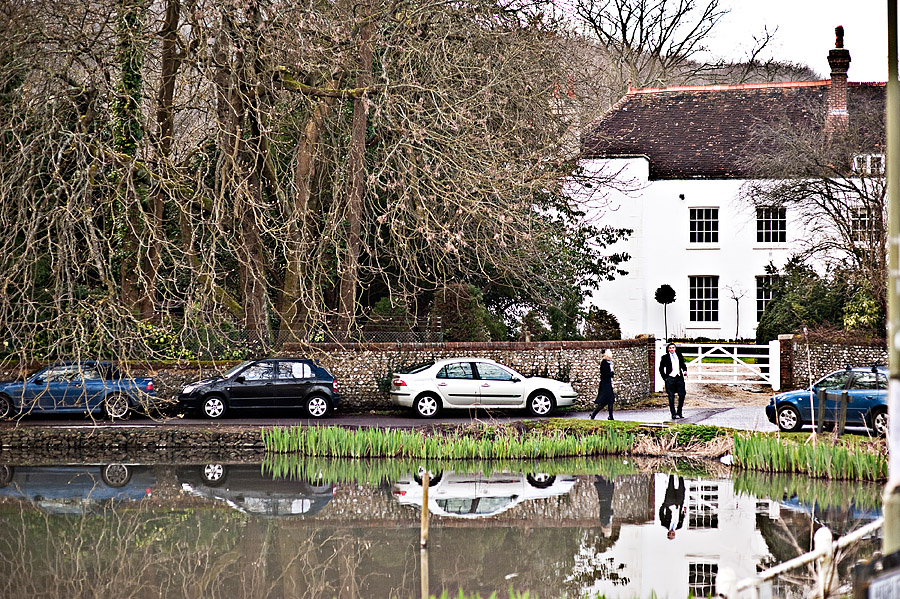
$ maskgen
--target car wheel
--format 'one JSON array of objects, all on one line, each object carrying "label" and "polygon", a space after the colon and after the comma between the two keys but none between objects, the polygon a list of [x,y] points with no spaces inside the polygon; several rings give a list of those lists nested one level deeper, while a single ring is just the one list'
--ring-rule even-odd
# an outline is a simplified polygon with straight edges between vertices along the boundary
[{"label": "car wheel", "polygon": [[0,395],[0,420],[8,419],[12,416],[13,410],[13,406],[12,402],[10,398],[4,395]]},{"label": "car wheel", "polygon": [[[441,481],[442,477],[442,472],[439,471],[435,472],[429,472],[429,488],[435,486]],[[425,472],[424,468],[420,467],[417,473],[413,475],[413,479],[420,485],[422,485],[424,472]]]},{"label": "car wheel", "polygon": [[423,418],[433,418],[439,413],[441,406],[441,402],[438,397],[432,394],[422,394],[416,400],[414,406],[416,413]]},{"label": "car wheel", "polygon": [[117,393],[112,394],[105,398],[104,403],[104,413],[109,420],[124,420],[128,418],[130,414],[130,408],[127,396]]},{"label": "car wheel", "polygon": [[306,401],[306,410],[310,417],[318,419],[326,416],[329,411],[330,407],[329,401],[326,397],[319,395],[310,396]]},{"label": "car wheel", "polygon": [[781,431],[790,432],[794,432],[799,431],[802,427],[802,421],[799,411],[793,405],[785,405],[778,408],[776,421],[778,426]]},{"label": "car wheel", "polygon": [[7,465],[0,465],[0,488],[4,487],[10,484],[12,480],[14,472],[14,467]]},{"label": "car wheel", "polygon": [[218,463],[211,463],[209,464],[205,464],[201,469],[201,477],[205,484],[210,486],[214,486],[224,483],[227,473],[226,467],[222,464]]},{"label": "car wheel", "polygon": [[555,481],[556,477],[553,475],[549,475],[545,473],[534,473],[532,474],[527,474],[526,477],[527,482],[532,486],[536,488],[543,489],[550,487]]},{"label": "car wheel", "polygon": [[213,419],[217,419],[222,417],[226,411],[227,407],[225,401],[222,397],[215,395],[204,398],[202,405],[203,414],[208,418]]},{"label": "car wheel", "polygon": [[106,485],[113,488],[117,488],[124,487],[130,481],[132,474],[130,467],[124,464],[111,464],[104,467],[101,471],[101,478]]},{"label": "car wheel", "polygon": [[550,393],[543,391],[539,391],[532,394],[528,400],[528,408],[532,415],[537,416],[547,416],[554,410],[554,401],[553,397]]},{"label": "car wheel", "polygon": [[880,436],[884,436],[887,434],[888,424],[888,416],[887,411],[883,408],[878,408],[872,411],[870,419],[870,430],[873,435]]}]

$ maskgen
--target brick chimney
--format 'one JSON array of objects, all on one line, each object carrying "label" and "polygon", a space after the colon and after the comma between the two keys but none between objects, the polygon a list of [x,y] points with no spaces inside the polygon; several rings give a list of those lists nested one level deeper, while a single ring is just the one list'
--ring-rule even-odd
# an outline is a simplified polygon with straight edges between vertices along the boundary
[{"label": "brick chimney", "polygon": [[831,81],[827,101],[827,110],[825,126],[826,134],[831,134],[839,130],[846,129],[849,122],[849,116],[847,108],[847,74],[851,59],[849,51],[843,47],[844,28],[839,26],[835,28],[836,38],[835,48],[829,51],[828,60],[831,70]]}]

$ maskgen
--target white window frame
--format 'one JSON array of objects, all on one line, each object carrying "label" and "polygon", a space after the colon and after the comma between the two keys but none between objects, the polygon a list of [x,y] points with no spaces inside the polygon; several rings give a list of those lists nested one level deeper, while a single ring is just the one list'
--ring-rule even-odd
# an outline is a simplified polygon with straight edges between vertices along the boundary
[{"label": "white window frame", "polygon": [[689,242],[692,244],[715,244],[719,243],[719,224],[720,222],[718,206],[709,206],[705,207],[689,207]]},{"label": "white window frame", "polygon": [[756,278],[756,318],[758,323],[767,305],[772,300],[772,291],[771,287],[778,275],[758,275]]},{"label": "white window frame", "polygon": [[787,221],[786,208],[782,206],[762,206],[756,208],[757,239],[757,243],[776,244],[786,243],[787,239]]},{"label": "white window frame", "polygon": [[871,176],[883,176],[885,173],[885,155],[882,153],[871,153],[867,154],[858,154],[853,157],[853,168],[854,172]]},{"label": "white window frame", "polygon": [[689,279],[689,321],[695,323],[719,322],[719,277],[715,275],[691,275]]}]

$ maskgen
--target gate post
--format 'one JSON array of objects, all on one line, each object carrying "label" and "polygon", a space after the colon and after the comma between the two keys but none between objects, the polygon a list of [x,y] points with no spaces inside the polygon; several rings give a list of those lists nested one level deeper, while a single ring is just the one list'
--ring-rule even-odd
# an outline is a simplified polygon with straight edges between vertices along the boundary
[{"label": "gate post", "polygon": [[772,390],[778,392],[781,388],[781,359],[780,340],[776,339],[769,342],[769,379]]}]

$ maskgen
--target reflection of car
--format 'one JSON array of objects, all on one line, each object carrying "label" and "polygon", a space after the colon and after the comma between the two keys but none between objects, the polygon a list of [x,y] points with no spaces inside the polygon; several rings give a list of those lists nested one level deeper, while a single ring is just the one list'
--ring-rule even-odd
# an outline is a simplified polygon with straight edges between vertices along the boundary
[{"label": "reflection of car", "polygon": [[99,466],[22,466],[0,465],[0,496],[27,501],[46,511],[63,514],[68,513],[81,514],[108,502],[133,501],[152,496],[155,480],[152,470],[145,467],[118,463]]},{"label": "reflection of car", "polygon": [[[774,396],[766,408],[767,418],[784,431],[799,431],[804,424],[809,424],[818,418],[819,392],[825,391],[825,422],[834,423],[839,419],[842,398],[846,397],[847,402],[846,423],[851,426],[866,426],[875,434],[884,435],[887,429],[887,371],[885,367],[879,366],[867,368],[849,368],[831,373],[819,380],[812,388],[781,393]],[[811,396],[813,401],[813,407],[809,406]]]},{"label": "reflection of car", "polygon": [[[441,474],[432,474],[429,482],[428,503],[430,513],[443,516],[462,518],[477,518],[493,516],[505,511],[522,502],[537,499],[566,494],[570,492],[576,481],[576,477],[569,475],[550,475],[539,473],[530,474],[497,472],[491,474],[446,472]],[[393,494],[401,504],[421,506],[423,497],[421,475],[414,475],[399,480],[393,487]]]},{"label": "reflection of car", "polygon": [[577,395],[570,384],[551,379],[536,377],[525,377],[514,370],[489,359],[473,358],[456,358],[442,360],[415,368],[408,372],[394,375],[390,391],[390,397],[393,404],[414,409],[418,415],[428,418],[436,416],[442,408],[528,408],[533,415],[542,416],[550,414],[554,408],[573,405]]},{"label": "reflection of car", "polygon": [[320,418],[337,408],[338,399],[335,376],[309,359],[266,359],[244,362],[232,368],[219,377],[193,382],[183,387],[178,398],[180,406],[190,410],[201,410],[204,415],[210,418],[220,418],[227,410],[248,408],[279,409],[303,407],[312,418]]},{"label": "reflection of car", "polygon": [[145,412],[156,399],[152,378],[131,378],[110,362],[78,361],[56,363],[36,371],[23,380],[0,383],[0,418],[7,418],[13,415],[43,412],[65,412],[90,413],[101,412],[110,419],[126,419],[132,410],[139,408]]},{"label": "reflection of car", "polygon": [[245,513],[266,516],[312,515],[319,511],[333,499],[336,488],[332,483],[307,482],[275,477],[263,473],[259,464],[232,464],[211,463],[207,464],[181,467],[175,473],[183,490],[192,495],[224,502],[231,507]]}]

